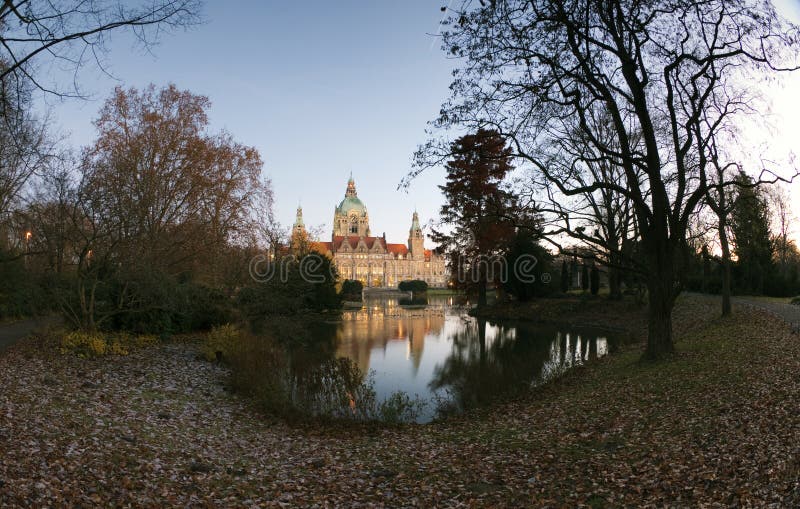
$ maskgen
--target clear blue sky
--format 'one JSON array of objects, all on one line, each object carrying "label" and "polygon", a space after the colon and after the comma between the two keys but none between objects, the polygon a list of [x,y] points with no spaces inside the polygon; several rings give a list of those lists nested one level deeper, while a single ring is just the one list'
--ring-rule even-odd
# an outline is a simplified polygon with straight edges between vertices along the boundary
[{"label": "clear blue sky", "polygon": [[[360,196],[369,209],[373,235],[385,232],[393,242],[405,242],[413,211],[416,206],[424,223],[436,217],[442,200],[437,185],[443,183],[444,171],[429,171],[415,181],[408,193],[396,190],[397,184],[410,169],[412,152],[425,138],[426,123],[437,115],[441,102],[448,96],[453,62],[446,59],[435,36],[442,14],[439,8],[451,0],[357,1],[206,0],[204,16],[206,23],[188,31],[166,35],[151,55],[135,49],[132,38],[124,33],[113,33],[106,61],[116,80],[90,68],[85,70],[80,83],[92,100],[56,102],[50,98],[54,116],[75,147],[90,143],[95,134],[91,122],[103,101],[116,85],[143,87],[152,82],[159,86],[171,83],[212,99],[211,129],[228,129],[238,141],[258,148],[265,163],[264,174],[272,179],[279,221],[291,225],[298,202],[302,202],[307,226],[325,225],[324,236],[329,235],[334,207],[343,196],[348,176],[352,170]],[[770,143],[795,152],[800,130],[800,74],[795,74],[783,89],[766,92],[774,96],[780,137]],[[776,0],[779,10],[800,23],[800,0]],[[800,214],[800,181],[788,187],[795,201],[795,215]]]},{"label": "clear blue sky", "polygon": [[82,76],[82,90],[92,95],[90,101],[51,102],[55,119],[74,146],[89,144],[95,135],[91,121],[115,85],[142,87],[151,82],[161,86],[170,83],[212,99],[211,129],[228,129],[238,141],[256,147],[264,158],[264,173],[272,179],[280,222],[291,225],[298,201],[302,201],[306,225],[323,225],[329,236],[334,206],[342,199],[351,170],[360,196],[368,207],[373,235],[383,233],[396,242],[405,242],[415,205],[424,223],[438,213],[443,173],[434,171],[415,181],[409,193],[395,190],[401,178],[410,170],[412,152],[425,137],[426,122],[435,117],[449,90],[451,64],[440,50],[438,40],[428,34],[436,34],[443,4],[431,0],[377,1],[236,1],[207,0],[204,12],[206,23],[193,29],[165,36],[151,55],[135,49],[128,34],[113,34],[106,62],[116,80],[90,68]]}]

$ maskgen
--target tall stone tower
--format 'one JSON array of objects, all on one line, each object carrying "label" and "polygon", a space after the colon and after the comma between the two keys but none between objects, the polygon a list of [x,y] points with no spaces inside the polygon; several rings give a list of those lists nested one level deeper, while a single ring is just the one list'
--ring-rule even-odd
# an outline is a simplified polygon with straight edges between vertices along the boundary
[{"label": "tall stone tower", "polygon": [[346,190],[345,197],[335,209],[334,213],[333,228],[333,236],[351,236],[366,237],[370,236],[369,219],[366,207],[358,197],[354,181],[351,175],[348,181]]},{"label": "tall stone tower", "polygon": [[412,224],[409,231],[408,246],[411,256],[415,259],[420,259],[424,257],[424,236],[419,223],[418,213],[415,211],[412,217]]}]

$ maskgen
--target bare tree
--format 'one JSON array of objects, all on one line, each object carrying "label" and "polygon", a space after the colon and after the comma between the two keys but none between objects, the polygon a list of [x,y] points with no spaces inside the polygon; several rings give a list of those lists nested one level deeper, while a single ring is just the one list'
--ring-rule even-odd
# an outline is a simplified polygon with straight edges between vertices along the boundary
[{"label": "bare tree", "polygon": [[106,41],[110,32],[128,28],[145,48],[150,48],[166,29],[190,26],[199,22],[200,0],[155,0],[151,1],[125,0],[70,0],[54,2],[47,0],[3,0],[0,4],[0,62],[5,63],[0,69],[0,81],[5,86],[24,86],[30,84],[44,91],[62,95],[79,95],[76,79],[69,90],[45,82],[37,73],[38,66],[47,60],[73,72],[75,76],[84,65],[92,61],[103,68],[102,56],[106,49]]},{"label": "bare tree", "polygon": [[[770,3],[752,0],[529,0],[500,0],[479,5],[467,1],[449,18],[450,28],[443,33],[443,47],[463,62],[452,85],[453,97],[443,107],[435,128],[494,128],[513,142],[516,153],[563,197],[573,197],[604,189],[622,195],[632,206],[647,275],[649,313],[646,358],[658,358],[673,350],[672,310],[680,289],[687,248],[687,232],[691,219],[712,187],[723,189],[736,183],[730,181],[714,182],[709,178],[708,159],[701,156],[721,128],[738,120],[737,112],[728,112],[710,126],[702,121],[711,99],[737,76],[743,86],[757,87],[761,76],[795,68],[797,28],[781,18]],[[552,161],[565,158],[557,141],[573,135],[576,122],[594,153],[623,170],[625,185],[602,178],[580,179],[587,160],[581,155],[573,156],[573,164],[550,165]],[[614,144],[599,137],[587,115],[598,107],[608,112]],[[442,144],[433,139],[423,148],[419,169],[438,163]],[[755,181],[774,180],[779,177],[766,168]]]},{"label": "bare tree", "polygon": [[791,201],[786,189],[781,186],[777,185],[767,189],[767,197],[769,201],[772,219],[774,235],[774,243],[777,259],[776,261],[781,271],[782,276],[786,277],[790,263],[791,254],[794,249],[793,242],[790,238],[790,227],[796,220],[792,212],[791,205]]},{"label": "bare tree", "polygon": [[[559,240],[566,234],[568,238],[580,241],[583,249],[577,250],[573,247],[570,251],[573,255],[579,252],[605,265],[608,269],[609,295],[611,299],[621,299],[621,276],[624,271],[645,275],[646,269],[634,255],[631,248],[639,240],[636,234],[636,219],[631,202],[624,195],[609,187],[593,189],[574,196],[566,197],[550,182],[534,170],[526,184],[530,189],[530,194],[535,195],[537,189],[542,189],[547,195],[541,210],[549,217],[549,229],[543,233],[562,253],[566,251]],[[599,181],[613,183],[622,189],[627,186],[624,170],[621,165],[600,153],[596,152],[591,141],[584,134],[576,121],[570,135],[554,141],[558,146],[558,156],[551,159],[548,164],[552,169],[571,174],[579,184],[588,187],[592,182]],[[608,146],[614,146],[615,140],[611,118],[604,112],[595,110],[587,113],[586,118],[598,139]]]},{"label": "bare tree", "polygon": [[30,92],[26,89],[9,89],[0,81],[0,214],[6,216],[17,202],[21,192],[32,176],[48,167],[56,156],[56,143],[46,130],[47,120],[37,118],[31,113],[30,102]]}]

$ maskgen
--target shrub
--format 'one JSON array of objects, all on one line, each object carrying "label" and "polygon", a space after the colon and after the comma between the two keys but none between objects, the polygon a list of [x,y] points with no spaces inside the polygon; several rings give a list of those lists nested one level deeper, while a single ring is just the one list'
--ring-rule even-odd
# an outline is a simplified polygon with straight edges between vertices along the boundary
[{"label": "shrub", "polygon": [[240,330],[235,326],[230,324],[226,324],[221,326],[215,327],[207,334],[203,348],[204,357],[209,361],[227,359],[231,359],[240,339]]},{"label": "shrub", "polygon": [[56,282],[56,276],[36,274],[27,269],[23,258],[9,260],[5,258],[13,254],[0,250],[0,319],[34,316],[54,310],[54,300],[50,294],[49,285]]},{"label": "shrub", "polygon": [[800,306],[800,296],[796,296],[798,297],[794,297],[791,301],[791,304]]},{"label": "shrub", "polygon": [[156,344],[159,340],[153,335],[134,335],[124,332],[105,334],[98,332],[87,332],[78,330],[67,333],[62,337],[60,347],[61,353],[73,353],[81,357],[97,357],[107,355],[128,355],[132,348],[141,348]]},{"label": "shrub", "polygon": [[209,330],[213,327],[230,322],[233,317],[233,308],[231,300],[220,291],[189,281],[180,281],[174,277],[155,271],[151,273],[140,272],[127,275],[125,279],[111,282],[108,302],[118,302],[120,292],[124,291],[133,295],[129,300],[136,304],[117,314],[110,326],[113,330],[121,330],[149,334],[167,334]]},{"label": "shrub", "polygon": [[356,280],[351,280],[347,279],[342,283],[341,294],[344,299],[350,301],[362,301],[363,282]]},{"label": "shrub", "polygon": [[428,288],[428,284],[422,280],[407,280],[401,281],[398,285],[398,289],[401,291],[412,291],[414,294],[427,292]]},{"label": "shrub", "polygon": [[106,354],[108,350],[108,344],[102,334],[79,331],[74,331],[64,335],[61,341],[61,353],[74,353],[82,357],[93,357],[102,356]]},{"label": "shrub", "polygon": [[240,289],[237,296],[237,307],[253,331],[261,331],[275,317],[288,317],[311,312],[320,312],[341,309],[341,295],[336,292],[336,272],[329,258],[325,257],[314,258],[320,265],[307,264],[302,275],[297,265],[280,263],[288,268],[285,277],[276,277],[264,282],[256,282]]},{"label": "shrub", "polygon": [[[557,285],[552,283],[551,265],[552,256],[543,246],[539,244],[536,237],[528,232],[520,232],[515,237],[506,254],[508,278],[503,282],[503,289],[518,300],[524,302],[537,297],[550,295],[558,291]],[[568,283],[566,267],[566,261],[562,261],[561,285],[568,289]]]}]

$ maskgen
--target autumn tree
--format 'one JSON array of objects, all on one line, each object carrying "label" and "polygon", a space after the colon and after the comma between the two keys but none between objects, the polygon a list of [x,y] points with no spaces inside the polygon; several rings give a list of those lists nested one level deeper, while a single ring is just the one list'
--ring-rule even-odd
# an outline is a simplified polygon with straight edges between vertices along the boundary
[{"label": "autumn tree", "polygon": [[459,272],[459,284],[465,287],[477,289],[479,306],[485,306],[487,301],[486,294],[489,281],[499,282],[504,268],[498,266],[496,256],[501,254],[515,234],[514,222],[509,219],[509,213],[514,207],[514,197],[504,186],[504,179],[512,169],[510,148],[506,147],[505,139],[493,130],[480,130],[474,134],[464,135],[451,144],[450,151],[451,158],[445,165],[447,173],[445,185],[439,186],[445,196],[445,202],[440,211],[440,226],[447,226],[448,230],[438,228],[433,231],[432,238],[454,257],[460,258],[460,263],[454,268],[454,272]]},{"label": "autumn tree", "polygon": [[[533,173],[553,188],[553,201],[606,189],[622,197],[631,206],[648,293],[648,336],[645,357],[657,359],[673,350],[672,309],[682,287],[689,223],[712,186],[725,189],[736,184],[731,181],[717,183],[709,180],[708,146],[721,130],[730,128],[748,112],[721,108],[712,122],[703,119],[712,101],[759,87],[759,78],[795,66],[797,29],[780,17],[769,2],[745,0],[664,0],[659,2],[590,0],[500,0],[480,3],[465,1],[451,15],[443,35],[443,48],[460,61],[451,89],[454,95],[443,106],[435,127],[442,129],[493,129],[510,141],[514,155],[532,169]],[[422,148],[417,171],[438,163],[448,143],[434,138]],[[586,164],[601,159],[622,171],[622,182],[585,172]],[[576,135],[576,127],[590,151],[566,153],[559,140]],[[599,108],[609,119],[611,138],[601,137],[589,116]],[[775,180],[768,170],[758,180]]]},{"label": "autumn tree", "polygon": [[[102,321],[136,306],[158,305],[141,293],[159,278],[152,274],[174,277],[186,273],[210,286],[219,286],[220,261],[227,251],[250,234],[256,197],[265,192],[260,176],[262,162],[257,151],[234,141],[229,134],[208,132],[207,110],[210,104],[208,98],[170,86],[160,89],[150,86],[143,90],[118,88],[104,105],[95,124],[98,130],[97,140],[84,150],[76,205],[73,219],[77,233],[72,242],[77,252],[78,268],[78,303],[72,314],[83,328],[95,328]],[[114,281],[113,299],[104,299],[112,305],[99,317],[96,294]]]}]

